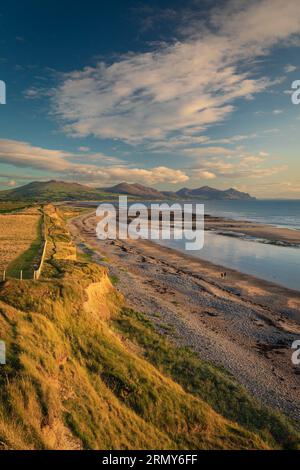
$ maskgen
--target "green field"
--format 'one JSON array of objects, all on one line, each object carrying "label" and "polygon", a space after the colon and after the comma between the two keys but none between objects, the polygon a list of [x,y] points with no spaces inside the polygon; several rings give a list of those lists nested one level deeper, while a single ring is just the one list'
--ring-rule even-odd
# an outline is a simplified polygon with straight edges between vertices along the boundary
[{"label": "green field", "polygon": [[18,202],[2,202],[4,201],[0,202],[0,214],[4,214],[13,212],[21,210],[29,206],[27,205],[29,204]]}]

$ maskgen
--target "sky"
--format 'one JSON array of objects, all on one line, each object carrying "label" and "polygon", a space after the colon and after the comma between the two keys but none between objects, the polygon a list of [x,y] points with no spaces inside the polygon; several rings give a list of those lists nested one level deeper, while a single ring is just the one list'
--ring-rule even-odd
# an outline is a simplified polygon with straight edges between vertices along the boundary
[{"label": "sky", "polygon": [[6,104],[0,104],[0,190],[27,184],[31,181],[52,179],[77,182],[94,187],[105,187],[124,181],[148,185],[161,189],[177,190],[182,187],[212,186],[221,189],[232,187],[260,198],[300,198],[300,170],[299,151],[300,107],[291,102],[292,83],[300,78],[300,15],[299,0],[185,0],[119,1],[113,0],[109,2],[57,0],[11,0],[0,5],[0,79],[6,83]]}]

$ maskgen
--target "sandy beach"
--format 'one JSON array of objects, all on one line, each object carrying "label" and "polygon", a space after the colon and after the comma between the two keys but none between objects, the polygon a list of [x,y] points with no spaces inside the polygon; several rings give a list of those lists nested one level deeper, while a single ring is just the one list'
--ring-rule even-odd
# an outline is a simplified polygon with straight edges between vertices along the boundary
[{"label": "sandy beach", "polygon": [[[117,287],[126,297],[129,306],[146,314],[155,324],[158,329],[178,344],[191,347],[202,358],[225,368],[256,397],[269,406],[279,409],[296,420],[300,420],[300,367],[291,364],[292,342],[300,337],[300,293],[226,268],[226,279],[221,278],[222,267],[184,254],[148,241],[118,241],[99,241],[96,237],[95,229],[97,222],[95,215],[86,213],[69,221],[69,228],[79,249],[90,254],[95,262],[106,265],[117,281]],[[227,226],[230,231],[248,232],[266,238],[293,243],[300,243],[300,233],[291,230],[248,223],[232,222],[212,218],[210,228]]]},{"label": "sandy beach", "polygon": [[285,246],[300,246],[300,231],[294,230],[287,228],[274,226],[265,224],[255,223],[248,221],[238,221],[219,217],[205,216],[205,230],[212,230],[224,235],[232,235],[234,234],[242,236],[244,235],[263,240],[272,244],[279,244]]}]

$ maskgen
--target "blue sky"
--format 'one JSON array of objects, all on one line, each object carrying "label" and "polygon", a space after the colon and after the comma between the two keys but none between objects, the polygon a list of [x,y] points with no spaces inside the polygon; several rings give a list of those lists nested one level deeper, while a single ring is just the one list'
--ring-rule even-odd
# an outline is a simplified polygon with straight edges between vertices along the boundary
[{"label": "blue sky", "polygon": [[13,0],[0,6],[0,79],[7,83],[7,105],[0,105],[0,186],[2,190],[34,180],[58,179],[79,182],[97,187],[107,186],[125,180],[168,189],[209,185],[223,189],[233,187],[261,197],[300,198],[299,144],[300,108],[291,103],[291,83],[300,78],[300,12],[298,0],[162,1],[115,1],[107,2],[62,0],[58,2],[30,0],[22,2]]}]

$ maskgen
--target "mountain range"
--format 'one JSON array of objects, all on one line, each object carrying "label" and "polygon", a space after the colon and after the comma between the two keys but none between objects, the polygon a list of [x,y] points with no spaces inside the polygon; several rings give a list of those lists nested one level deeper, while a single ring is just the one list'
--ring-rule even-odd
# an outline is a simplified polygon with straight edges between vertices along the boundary
[{"label": "mountain range", "polygon": [[184,188],[176,192],[176,195],[183,198],[195,198],[221,200],[243,200],[256,199],[245,192],[241,192],[233,188],[225,190],[219,190],[208,186],[204,186],[199,188],[194,189]]},{"label": "mountain range", "polygon": [[158,199],[180,199],[223,200],[247,200],[256,199],[247,193],[241,192],[233,188],[225,190],[221,190],[205,186],[193,189],[183,188],[176,192],[168,191],[159,191],[153,188],[137,184],[131,184],[124,182],[111,187],[99,188],[93,188],[76,183],[51,180],[46,182],[32,182],[26,185],[5,191],[0,191],[0,200],[23,200],[46,201],[73,200],[85,200],[110,199],[114,198],[119,194],[127,195],[135,198]]}]

